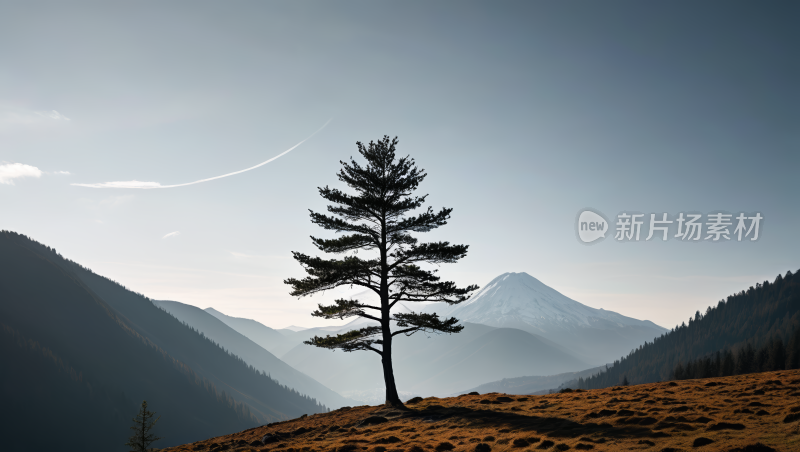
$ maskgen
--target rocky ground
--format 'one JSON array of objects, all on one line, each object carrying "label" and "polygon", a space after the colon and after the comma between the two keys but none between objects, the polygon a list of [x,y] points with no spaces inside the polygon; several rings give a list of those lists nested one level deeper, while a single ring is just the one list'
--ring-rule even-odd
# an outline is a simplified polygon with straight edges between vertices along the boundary
[{"label": "rocky ground", "polygon": [[311,452],[435,452],[456,451],[473,452],[594,450],[599,451],[638,450],[667,452],[684,450],[740,452],[800,451],[800,370],[792,370],[719,378],[659,383],[537,396],[518,396],[495,393],[440,399],[433,397],[407,404],[407,411],[379,406],[358,406],[267,425],[234,434],[167,449],[174,452],[227,451]]}]

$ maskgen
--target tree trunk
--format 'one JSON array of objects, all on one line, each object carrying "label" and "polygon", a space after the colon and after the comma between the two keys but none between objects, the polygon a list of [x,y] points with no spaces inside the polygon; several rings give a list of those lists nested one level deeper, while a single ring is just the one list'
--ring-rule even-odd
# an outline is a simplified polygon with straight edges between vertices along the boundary
[{"label": "tree trunk", "polygon": [[393,371],[392,360],[392,336],[390,318],[390,309],[388,275],[388,270],[386,240],[387,239],[385,214],[384,212],[381,224],[381,242],[379,247],[381,263],[381,274],[380,289],[382,320],[382,361],[386,392],[386,397],[385,406],[404,407],[397,392]]},{"label": "tree trunk", "polygon": [[404,406],[400,400],[397,391],[393,371],[391,349],[391,333],[387,333],[388,328],[384,330],[384,337],[382,361],[384,376],[386,391],[386,399],[385,404],[388,406]]}]

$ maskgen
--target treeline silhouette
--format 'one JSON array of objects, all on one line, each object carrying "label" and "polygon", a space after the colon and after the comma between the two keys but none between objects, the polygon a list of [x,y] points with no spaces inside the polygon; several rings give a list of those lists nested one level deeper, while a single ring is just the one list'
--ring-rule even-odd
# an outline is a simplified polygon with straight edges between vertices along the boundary
[{"label": "treeline silhouette", "polygon": [[147,400],[163,417],[158,426],[163,448],[242,430],[264,423],[328,410],[314,400],[280,384],[156,307],[147,299],[64,259],[53,250],[14,232],[0,231],[0,363],[0,406],[0,419],[5,431],[14,433],[3,437],[3,448],[10,450],[41,450],[56,447],[60,450],[122,450],[130,422],[141,400]]},{"label": "treeline silhouette", "polygon": [[[729,349],[717,352],[711,356],[707,356],[692,360],[684,364],[679,362],[673,372],[672,379],[678,380],[695,379],[737,375],[761,372],[800,368],[800,330],[796,330],[788,342],[788,347],[780,337],[774,337],[757,350],[750,342],[740,348],[736,353]],[[787,354],[787,348],[792,351]]]},{"label": "treeline silhouette", "polygon": [[593,389],[620,385],[625,378],[632,384],[638,384],[670,380],[674,378],[698,378],[702,375],[713,376],[771,370],[800,368],[800,276],[790,271],[783,275],[778,275],[774,282],[765,281],[733,295],[706,310],[705,315],[698,312],[686,322],[650,342],[644,344],[613,363],[611,367],[590,377],[571,381],[564,385],[572,388]]}]

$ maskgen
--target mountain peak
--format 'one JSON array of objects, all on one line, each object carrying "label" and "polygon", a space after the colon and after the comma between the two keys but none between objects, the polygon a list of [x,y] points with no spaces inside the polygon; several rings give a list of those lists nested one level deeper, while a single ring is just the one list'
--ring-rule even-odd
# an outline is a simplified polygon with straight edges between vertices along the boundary
[{"label": "mountain peak", "polygon": [[465,302],[455,306],[432,307],[427,310],[448,316],[454,316],[463,321],[486,324],[493,326],[508,326],[517,327],[521,324],[532,327],[541,333],[556,329],[562,330],[578,327],[595,327],[608,328],[647,324],[653,327],[659,328],[650,322],[637,320],[611,311],[592,308],[567,297],[526,272],[508,272],[497,276]]},{"label": "mountain peak", "polygon": [[601,364],[608,362],[666,331],[649,321],[643,321],[628,317],[609,310],[597,309],[584,305],[564,295],[525,272],[514,273],[510,272],[500,275],[493,279],[468,300],[455,306],[441,306],[441,302],[427,306],[423,312],[436,313],[441,317],[454,317],[463,322],[477,323],[497,327],[515,328],[527,331],[564,346],[590,362]]}]

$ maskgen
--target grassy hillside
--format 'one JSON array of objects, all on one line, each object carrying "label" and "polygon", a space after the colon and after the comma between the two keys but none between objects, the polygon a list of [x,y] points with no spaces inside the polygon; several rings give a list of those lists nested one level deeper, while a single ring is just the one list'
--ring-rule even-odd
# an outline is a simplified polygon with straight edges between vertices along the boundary
[{"label": "grassy hillside", "polygon": [[674,452],[695,450],[729,452],[788,452],[800,450],[800,371],[795,370],[701,380],[670,382],[536,396],[510,396],[503,394],[466,395],[443,399],[432,397],[409,404],[407,411],[378,406],[361,406],[270,425],[169,449],[165,452],[268,451],[277,452],[318,451],[355,452],[363,450],[373,452],[445,452],[449,451],[484,452],[593,450],[613,452],[631,450]]}]

